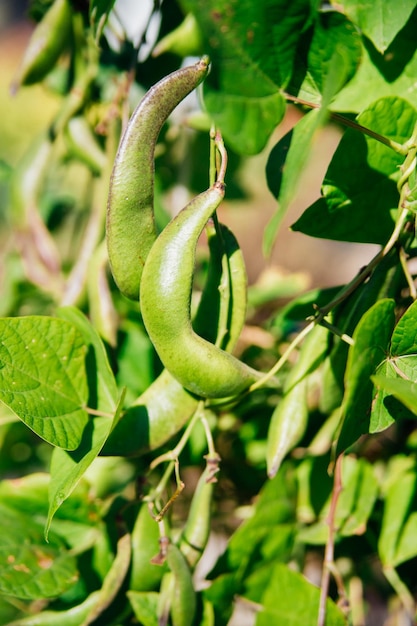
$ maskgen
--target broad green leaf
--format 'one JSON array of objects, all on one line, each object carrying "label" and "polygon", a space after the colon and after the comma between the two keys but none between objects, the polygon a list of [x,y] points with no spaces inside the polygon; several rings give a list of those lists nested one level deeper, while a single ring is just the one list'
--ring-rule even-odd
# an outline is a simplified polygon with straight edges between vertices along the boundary
[{"label": "broad green leaf", "polygon": [[395,302],[390,299],[384,299],[379,301],[368,310],[358,324],[353,335],[354,345],[350,347],[348,357],[345,378],[345,392],[341,412],[342,426],[337,445],[337,455],[354,443],[361,435],[369,432],[369,418],[373,395],[373,385],[370,378],[374,373],[379,364],[383,361],[388,350],[389,343],[395,322]]},{"label": "broad green leaf", "polygon": [[[405,560],[411,558],[417,554],[417,534],[411,535],[408,530],[416,530],[417,504],[417,469],[412,459],[407,459],[405,463],[399,464],[400,457],[393,460],[395,473],[395,480],[391,479],[388,484],[385,499],[381,530],[378,542],[378,550],[383,566],[395,567]],[[403,542],[403,538],[408,540]]]},{"label": "broad green leaf", "polygon": [[417,415],[417,384],[411,380],[405,380],[397,376],[396,378],[385,376],[377,373],[376,375],[372,376],[372,380],[375,385],[383,390],[388,394],[392,395],[402,403],[415,415]]},{"label": "broad green leaf", "polygon": [[[399,196],[396,185],[403,157],[384,145],[353,130],[348,129],[335,152],[325,176],[321,191],[323,196],[312,204],[292,226],[293,230],[299,231],[311,236],[329,239],[362,243],[386,243],[394,227],[395,211],[399,201]],[[415,109],[404,100],[399,98],[385,98],[376,101],[357,118],[358,123],[399,143],[405,142],[411,135],[417,116]]]},{"label": "broad green leaf", "polygon": [[4,403],[38,435],[53,445],[72,450],[78,447],[89,416],[85,409],[88,398],[88,390],[85,366],[86,348],[82,337],[76,328],[66,321],[42,316],[26,316],[28,317],[4,318],[0,319],[0,332],[2,339],[0,345],[0,400]]},{"label": "broad green leaf", "polygon": [[66,549],[62,541],[55,535],[51,533],[49,544],[45,543],[43,536],[43,528],[33,515],[24,515],[0,503],[0,513],[2,528],[0,539],[0,593],[26,599],[40,599],[58,596],[75,584],[78,578],[75,559]]},{"label": "broad green leaf", "polygon": [[54,515],[63,502],[68,498],[88,468],[101,451],[109,435],[118,422],[122,411],[124,397],[123,393],[113,417],[96,417],[88,422],[79,446],[76,451],[66,451],[55,447],[52,454],[50,471],[51,477],[49,489],[49,508],[47,521],[44,534],[48,536],[49,529]]},{"label": "broad green leaf", "polygon": [[276,531],[281,524],[287,524],[294,520],[295,516],[296,496],[296,488],[295,479],[291,467],[284,465],[279,473],[271,480],[266,482],[260,492],[253,515],[238,528],[230,539],[227,549],[221,557],[211,573],[211,578],[226,571],[239,570],[242,576],[250,561],[251,555],[260,550],[262,544],[272,532]]},{"label": "broad green leaf", "polygon": [[[300,574],[293,571],[283,564],[276,564],[263,598],[263,609],[258,614],[255,622],[256,626],[269,626],[273,624],[287,624],[293,626],[316,626],[318,617],[320,593],[320,589],[308,581]],[[342,612],[329,598],[326,604],[326,626],[346,626],[347,622]]]},{"label": "broad green leaf", "polygon": [[395,419],[412,417],[409,411],[416,415],[417,407],[417,392],[414,382],[417,378],[417,340],[416,333],[417,311],[417,303],[414,302],[406,311],[397,324],[391,337],[390,354],[377,370],[375,375],[372,379],[377,388],[373,403],[370,424],[370,432],[378,432],[391,424]]},{"label": "broad green leaf", "polygon": [[[379,486],[372,466],[364,459],[357,459],[346,455],[343,459],[342,472],[342,490],[338,498],[335,517],[336,539],[362,534],[365,532],[369,518],[373,510],[379,491]],[[321,509],[317,523],[312,524],[301,530],[297,537],[298,541],[313,544],[324,545],[328,539],[329,526],[328,519],[332,495],[329,491],[327,500]],[[315,488],[315,483],[311,477],[311,486],[304,481],[304,490]],[[313,494],[304,494],[304,499],[308,502],[312,502]]]},{"label": "broad green leaf", "polygon": [[[90,485],[83,483],[60,510],[54,526],[54,536],[60,536],[65,542],[68,547],[78,554],[92,548],[97,542],[102,531],[99,523],[100,517],[97,505],[90,497]],[[45,525],[48,514],[48,492],[50,481],[49,473],[35,473],[16,479],[8,479],[0,482],[0,503],[13,508],[15,512],[36,519],[37,523]]]},{"label": "broad green leaf", "polygon": [[252,1],[244,0],[231,6],[227,0],[182,0],[181,4],[185,11],[194,14],[203,35],[205,49],[212,61],[212,70],[204,85],[205,103],[208,112],[222,132],[226,142],[238,153],[253,154],[262,150],[273,130],[282,119],[285,111],[285,102],[278,89],[286,84],[291,76],[298,43],[309,20],[312,9],[308,0],[297,0],[289,4],[283,0],[272,3],[267,0]]},{"label": "broad green leaf", "polygon": [[226,143],[237,153],[248,155],[253,155],[261,152],[272,133],[284,117],[286,107],[284,98],[279,92],[250,97],[243,95],[220,92],[206,91],[204,99],[205,104],[216,125],[222,132]]},{"label": "broad green leaf", "polygon": [[394,356],[401,356],[412,354],[417,355],[417,302],[415,301],[407,309],[398,322],[394,330],[391,340],[390,353]]},{"label": "broad green leaf", "polygon": [[366,0],[359,2],[356,0],[333,0],[331,3],[337,5],[338,10],[342,11],[359,27],[363,34],[371,40],[379,52],[383,54],[399,32],[405,25],[416,6],[415,0],[406,0],[395,4],[390,0]]},{"label": "broad green leaf", "polygon": [[[329,66],[332,62],[332,57],[336,52],[340,57],[340,63],[344,70],[337,78],[337,82],[332,88],[332,96],[343,87],[344,83],[351,79],[355,73],[360,62],[362,51],[362,46],[360,36],[352,23],[340,11],[324,11],[317,14],[311,41],[308,37],[303,38],[300,48],[301,53],[295,67],[295,74],[288,89],[289,93],[296,93],[298,97],[307,101],[319,104],[322,99],[323,90],[325,86],[324,81],[329,72]],[[307,54],[307,62],[303,59]],[[303,43],[307,49],[303,50]]]},{"label": "broad green leaf", "polygon": [[[391,359],[387,359],[377,368],[375,376],[370,376],[374,386],[374,391],[369,426],[369,432],[374,433],[381,432],[390,426],[396,419],[412,417],[406,408],[406,403],[402,404],[400,399],[390,391],[390,380],[393,384],[398,378],[398,373],[394,368]],[[379,380],[388,380],[387,385],[378,383]]]},{"label": "broad green leaf", "polygon": [[327,121],[327,110],[332,98],[345,81],[348,70],[344,55],[336,48],[325,66],[326,73],[322,76],[322,100],[319,108],[311,111],[302,118],[291,132],[291,140],[283,169],[278,198],[278,208],[265,229],[263,246],[265,254],[270,254],[275,238],[284,217],[299,188],[299,181],[309,156],[312,143],[315,136],[320,127]]},{"label": "broad green leaf", "polygon": [[158,626],[158,604],[159,594],[156,592],[148,592],[128,591],[127,595],[136,617],[143,626]]},{"label": "broad green leaf", "polygon": [[108,360],[107,352],[101,339],[96,330],[82,312],[78,308],[68,306],[59,308],[55,313],[58,317],[67,321],[77,328],[84,340],[85,345],[89,347],[86,357],[86,366],[89,390],[88,406],[103,412],[107,412],[111,413],[115,411],[117,404],[119,395],[116,382]]},{"label": "broad green leaf", "polygon": [[[417,11],[414,10],[405,26],[388,47],[383,55],[378,53],[370,41],[364,38],[362,60],[357,72],[353,78],[336,96],[331,106],[332,110],[357,112],[367,107],[378,97],[392,96],[405,97],[412,105],[417,106],[417,86],[415,80],[417,69],[417,58],[415,34],[417,26]],[[386,5],[391,4],[395,12],[399,6],[398,3],[394,5],[390,0],[386,0]],[[374,3],[369,0],[368,4],[372,7]],[[408,0],[403,6],[409,6]]]}]

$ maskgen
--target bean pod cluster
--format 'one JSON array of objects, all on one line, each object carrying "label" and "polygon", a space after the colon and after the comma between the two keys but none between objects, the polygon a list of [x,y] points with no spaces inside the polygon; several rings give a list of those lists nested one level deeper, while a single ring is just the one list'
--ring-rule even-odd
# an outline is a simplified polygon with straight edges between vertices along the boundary
[{"label": "bean pod cluster", "polygon": [[[190,309],[196,246],[203,229],[224,198],[225,182],[220,178],[207,190],[194,198],[160,234],[156,233],[153,209],[154,157],[155,145],[162,126],[171,112],[182,99],[203,80],[208,70],[208,60],[205,56],[196,64],[173,73],[155,85],[145,96],[134,112],[123,137],[116,158],[111,178],[107,218],[107,238],[110,263],[115,280],[122,292],[128,297],[140,300],[142,317],[149,336],[165,368],[184,389],[201,398],[225,398],[239,395],[259,378],[260,374],[218,346],[204,338],[193,329]],[[232,282],[241,277],[242,273],[231,277]]]}]

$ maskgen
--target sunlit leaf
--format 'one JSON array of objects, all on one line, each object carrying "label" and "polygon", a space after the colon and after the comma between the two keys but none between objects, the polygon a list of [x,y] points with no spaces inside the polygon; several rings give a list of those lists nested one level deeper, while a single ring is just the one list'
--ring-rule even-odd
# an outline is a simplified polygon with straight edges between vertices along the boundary
[{"label": "sunlit leaf", "polygon": [[37,316],[29,316],[20,318],[0,318],[0,400],[12,409],[16,415],[41,437],[53,445],[68,449],[74,449],[79,445],[88,417],[85,409],[88,397],[88,391],[85,367],[86,347],[80,334],[74,326],[66,321],[53,318]]},{"label": "sunlit leaf", "polygon": [[[274,569],[273,574],[265,591],[263,599],[263,609],[258,614],[255,622],[256,626],[269,626],[273,624],[291,624],[291,626],[316,626],[318,617],[320,594],[320,589],[316,587],[297,572],[293,571],[283,564],[277,564]],[[346,626],[347,622],[342,612],[329,598],[326,605],[326,626]]]},{"label": "sunlit leaf", "polygon": [[56,597],[74,585],[78,578],[75,558],[65,548],[63,541],[51,533],[49,544],[44,543],[42,524],[38,523],[33,515],[25,515],[9,508],[4,504],[0,504],[0,514],[2,522],[2,532],[0,538],[0,593],[26,599],[38,599],[50,597]]},{"label": "sunlit leaf", "polygon": [[356,0],[333,0],[332,4],[337,5],[337,8],[347,14],[352,20],[360,28],[364,35],[370,39],[380,53],[384,53],[395,37],[407,22],[416,6],[415,0],[406,0],[394,5],[391,0],[366,0],[359,2]]},{"label": "sunlit leaf", "polygon": [[383,361],[388,350],[389,343],[395,322],[395,302],[390,299],[384,299],[379,301],[368,310],[358,324],[353,335],[354,343],[349,350],[345,379],[345,393],[341,410],[342,426],[337,445],[337,453],[341,452],[355,442],[361,435],[369,432],[370,409],[373,397],[373,384],[370,377],[374,374],[377,367]]}]

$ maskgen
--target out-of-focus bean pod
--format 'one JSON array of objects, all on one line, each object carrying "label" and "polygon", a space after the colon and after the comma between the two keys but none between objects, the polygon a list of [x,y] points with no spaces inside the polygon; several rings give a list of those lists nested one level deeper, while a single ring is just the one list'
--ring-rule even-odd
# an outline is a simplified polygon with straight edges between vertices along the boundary
[{"label": "out-of-focus bean pod", "polygon": [[42,19],[35,28],[31,36],[16,76],[13,81],[11,88],[12,92],[16,91],[20,85],[30,85],[41,81],[54,66],[66,47],[71,31],[72,8],[69,0],[55,0]]},{"label": "out-of-focus bean pod", "polygon": [[201,475],[194,493],[188,515],[179,543],[179,547],[182,553],[185,557],[190,567],[193,569],[200,559],[207,544],[210,532],[211,510],[214,483],[213,474],[213,470],[209,465]]},{"label": "out-of-focus bean pod", "polygon": [[100,591],[95,591],[88,596],[82,603],[65,611],[58,611],[46,610],[11,622],[6,626],[78,626],[83,623],[97,603],[100,596]]},{"label": "out-of-focus bean pod", "polygon": [[140,509],[135,522],[131,537],[132,545],[132,560],[129,589],[136,591],[150,591],[158,589],[160,583],[165,572],[167,571],[165,566],[156,565],[151,562],[152,558],[158,554],[160,533],[158,525],[151,515],[146,504],[143,503]]},{"label": "out-of-focus bean pod", "polygon": [[91,128],[84,116],[80,115],[70,119],[64,130],[64,136],[69,154],[87,166],[94,175],[99,175],[105,167],[107,161],[105,152],[102,149],[93,133]]},{"label": "out-of-focus bean pod", "polygon": [[129,298],[137,300],[139,296],[139,287],[144,263],[157,235],[155,227],[153,202],[154,186],[154,158],[155,146],[161,129],[174,108],[203,80],[207,73],[209,62],[206,56],[195,64],[178,70],[165,77],[149,90],[134,111],[123,136],[115,160],[110,183],[107,218],[107,239],[110,263],[113,275],[121,292]]},{"label": "out-of-focus bean pod", "polygon": [[193,583],[191,571],[185,558],[177,546],[171,543],[167,549],[167,563],[174,580],[170,601],[170,611],[172,626],[192,626],[196,611],[196,594]]}]

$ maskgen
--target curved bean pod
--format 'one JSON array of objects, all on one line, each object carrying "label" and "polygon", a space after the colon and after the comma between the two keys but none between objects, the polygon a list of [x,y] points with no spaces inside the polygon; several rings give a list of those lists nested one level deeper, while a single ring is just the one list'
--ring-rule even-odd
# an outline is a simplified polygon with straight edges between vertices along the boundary
[{"label": "curved bean pod", "polygon": [[37,25],[32,34],[22,60],[20,67],[11,87],[12,92],[16,91],[20,85],[29,85],[39,82],[49,73],[64,50],[71,32],[71,27],[72,9],[69,0],[56,0],[45,14],[43,18]]},{"label": "curved bean pod", "polygon": [[168,75],[151,88],[146,94],[133,113],[121,141],[115,160],[110,183],[107,214],[107,241],[110,265],[115,280],[121,292],[130,299],[137,300],[139,296],[139,287],[143,266],[147,256],[157,236],[154,219],[153,204],[154,182],[154,154],[156,142],[162,127],[173,110],[204,78],[208,72],[209,60],[204,57],[194,65],[183,68]]},{"label": "curved bean pod", "polygon": [[[102,451],[104,455],[136,456],[157,448],[163,445],[183,427],[197,408],[198,399],[186,390],[166,369],[159,376],[125,413],[112,432]],[[244,325],[247,295],[246,288],[246,270],[243,256],[237,241],[229,229],[220,224],[221,242],[217,234],[210,237],[210,264],[207,279],[193,324],[195,330],[209,341],[216,342],[218,332],[225,336],[221,347],[229,351],[233,350]],[[228,324],[226,330],[220,329],[218,320],[221,316],[225,317]],[[223,287],[225,271],[230,277],[227,290]],[[227,308],[227,314],[223,316],[219,311]]]},{"label": "curved bean pod", "polygon": [[140,289],[141,311],[146,330],[164,366],[185,388],[203,398],[224,398],[238,395],[260,378],[261,374],[195,333],[191,325],[190,306],[196,246],[205,224],[220,204],[224,196],[225,187],[222,182],[217,182],[207,190],[192,200],[168,225],[161,233],[150,251],[143,271]]}]

